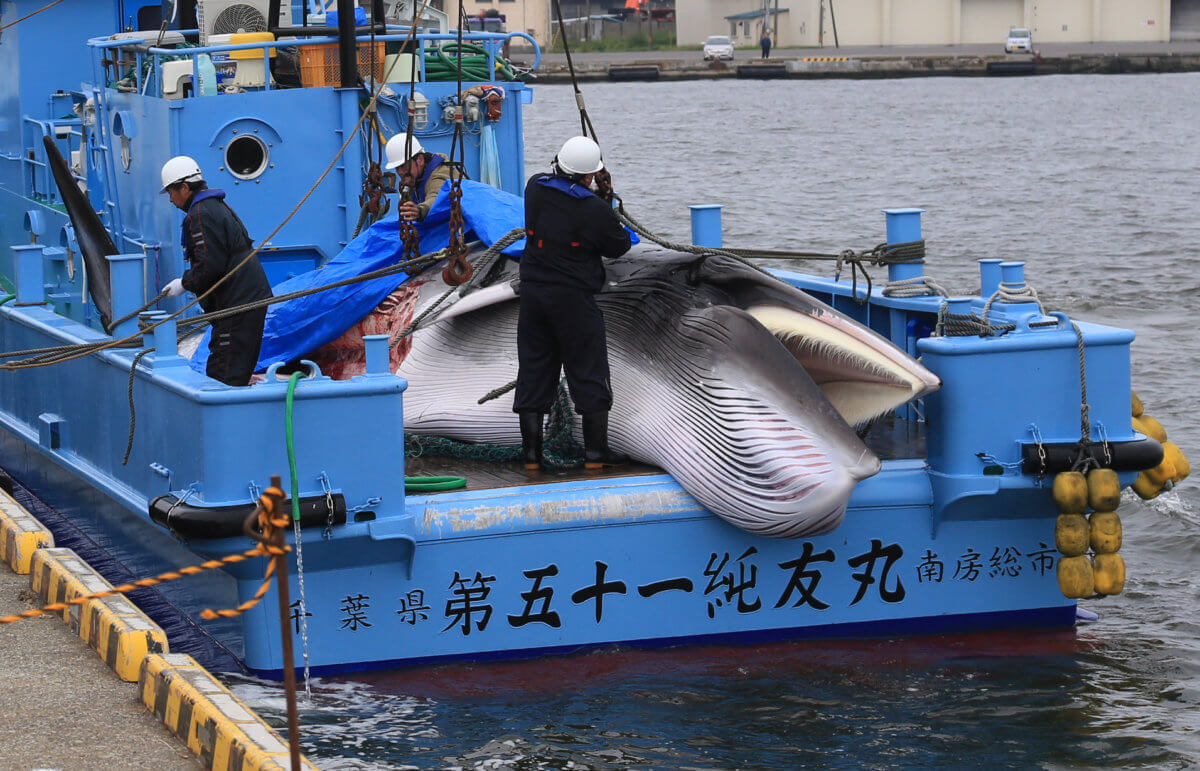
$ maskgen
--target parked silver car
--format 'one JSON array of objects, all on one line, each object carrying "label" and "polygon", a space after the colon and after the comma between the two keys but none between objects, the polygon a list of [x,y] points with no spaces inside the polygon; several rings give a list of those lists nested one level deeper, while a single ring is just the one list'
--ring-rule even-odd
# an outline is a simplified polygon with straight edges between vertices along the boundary
[{"label": "parked silver car", "polygon": [[1026,28],[1015,28],[1010,28],[1006,41],[1005,48],[1005,53],[1033,53],[1031,31]]},{"label": "parked silver car", "polygon": [[703,58],[705,61],[725,59],[726,60],[733,60],[734,56],[734,47],[731,38],[727,36],[711,36],[706,39],[703,48]]}]

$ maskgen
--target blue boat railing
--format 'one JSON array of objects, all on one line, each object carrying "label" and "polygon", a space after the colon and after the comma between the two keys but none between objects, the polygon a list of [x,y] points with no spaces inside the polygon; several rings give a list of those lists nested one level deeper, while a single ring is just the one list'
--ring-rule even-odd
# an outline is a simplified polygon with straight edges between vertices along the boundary
[{"label": "blue boat railing", "polygon": [[[129,49],[134,55],[134,91],[145,96],[151,82],[157,85],[155,96],[162,97],[162,64],[165,57],[191,60],[193,84],[199,82],[199,56],[244,51],[261,50],[264,72],[269,72],[272,50],[338,44],[338,38],[330,36],[246,43],[214,45],[177,49],[152,46],[145,49],[128,39],[93,38],[87,42],[94,51],[94,74],[100,84],[103,67],[97,68],[105,52],[114,49]],[[520,32],[497,33],[481,32],[463,32],[462,42],[482,45],[488,55],[488,73],[495,73],[497,57],[503,45],[514,38],[524,39],[533,47],[534,59],[531,69],[538,69],[541,61],[541,48],[531,36]],[[428,43],[438,41],[459,41],[459,35],[450,33],[418,33],[415,37],[418,47],[417,63],[420,81],[426,81],[425,57]],[[411,38],[407,28],[388,26],[397,32],[381,35],[361,35],[356,38],[358,44],[373,43],[406,42]],[[147,57],[152,57],[151,78],[144,74]],[[263,90],[272,90],[271,77],[264,78]],[[198,30],[184,30],[183,35],[198,34]]]}]

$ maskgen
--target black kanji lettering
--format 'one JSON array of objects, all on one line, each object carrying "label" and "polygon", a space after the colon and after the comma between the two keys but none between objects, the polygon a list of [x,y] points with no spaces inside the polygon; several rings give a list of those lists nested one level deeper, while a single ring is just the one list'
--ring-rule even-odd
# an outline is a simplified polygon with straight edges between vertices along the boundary
[{"label": "black kanji lettering", "polygon": [[[525,607],[520,615],[507,615],[508,620],[511,626],[520,627],[530,623],[542,623],[554,628],[561,628],[561,621],[557,612],[550,610],[550,605],[553,595],[553,588],[540,585],[544,578],[558,575],[558,569],[556,565],[552,564],[544,568],[523,572],[524,577],[533,580],[533,585],[528,592],[523,592],[520,596],[525,602]],[[540,607],[537,613],[533,612],[534,604],[540,602]]]},{"label": "black kanji lettering", "polygon": [[780,568],[793,571],[788,583],[774,607],[780,608],[787,604],[794,591],[800,593],[792,607],[799,607],[805,603],[818,610],[828,609],[829,605],[815,597],[816,588],[822,576],[821,570],[809,569],[811,562],[833,562],[836,556],[831,548],[817,554],[813,554],[813,545],[809,542],[804,542],[801,557],[779,564]]},{"label": "black kanji lettering", "polygon": [[906,593],[901,580],[897,575],[894,589],[887,589],[887,581],[889,572],[894,563],[904,554],[899,544],[893,543],[885,548],[879,539],[872,539],[870,550],[848,560],[847,564],[853,568],[863,567],[862,572],[852,574],[852,578],[859,582],[859,587],[855,597],[850,604],[855,605],[864,597],[868,587],[876,582],[874,575],[876,563],[883,558],[884,562],[878,581],[879,595],[885,602],[896,603],[903,600]]}]

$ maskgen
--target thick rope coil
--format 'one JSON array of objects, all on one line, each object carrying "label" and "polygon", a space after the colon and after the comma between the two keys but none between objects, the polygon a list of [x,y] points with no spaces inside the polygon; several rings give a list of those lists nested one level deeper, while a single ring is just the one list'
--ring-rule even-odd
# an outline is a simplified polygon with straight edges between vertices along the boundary
[{"label": "thick rope coil", "polygon": [[1001,282],[998,289],[989,298],[985,304],[981,317],[986,321],[992,305],[997,301],[1004,303],[1035,303],[1042,315],[1046,315],[1045,311],[1035,289],[1026,282],[1016,283]]},{"label": "thick rope coil", "polygon": [[889,281],[882,290],[883,295],[889,297],[913,297],[937,295],[948,297],[948,292],[935,280],[929,276],[924,275],[907,279]]},{"label": "thick rope coil", "polygon": [[959,336],[972,336],[987,337],[992,335],[1015,330],[1016,324],[994,325],[973,313],[966,315],[948,313],[948,303],[943,302],[939,308],[937,323],[935,327],[934,336],[954,337]]}]

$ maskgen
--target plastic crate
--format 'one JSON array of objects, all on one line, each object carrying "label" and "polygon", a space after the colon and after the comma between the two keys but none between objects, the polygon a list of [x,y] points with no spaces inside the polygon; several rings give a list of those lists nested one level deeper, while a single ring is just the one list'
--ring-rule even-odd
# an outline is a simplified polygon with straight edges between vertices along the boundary
[{"label": "plastic crate", "polygon": [[[302,87],[323,87],[328,86],[341,87],[341,76],[338,43],[328,44],[312,44],[299,46],[300,79]],[[372,56],[370,43],[358,43],[358,65],[359,75],[365,80],[372,78],[377,81],[383,78],[386,47],[384,42],[375,42],[374,47],[374,74],[372,75]]]}]

